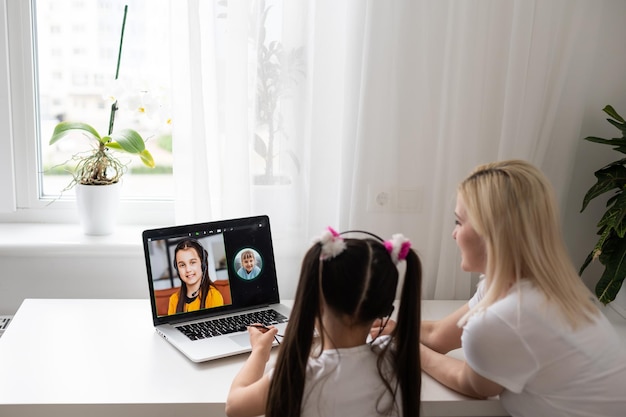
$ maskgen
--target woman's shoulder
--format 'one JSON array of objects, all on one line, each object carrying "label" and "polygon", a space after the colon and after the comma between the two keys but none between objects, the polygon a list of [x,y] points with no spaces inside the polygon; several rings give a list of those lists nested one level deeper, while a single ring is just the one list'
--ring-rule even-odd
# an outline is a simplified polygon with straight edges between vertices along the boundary
[{"label": "woman's shoulder", "polygon": [[551,304],[541,291],[534,286],[530,281],[522,280],[512,286],[508,293],[503,297],[486,308],[486,310],[496,313],[501,316],[505,316],[514,315],[516,318],[521,312],[535,314],[540,314],[547,313],[551,308]]}]

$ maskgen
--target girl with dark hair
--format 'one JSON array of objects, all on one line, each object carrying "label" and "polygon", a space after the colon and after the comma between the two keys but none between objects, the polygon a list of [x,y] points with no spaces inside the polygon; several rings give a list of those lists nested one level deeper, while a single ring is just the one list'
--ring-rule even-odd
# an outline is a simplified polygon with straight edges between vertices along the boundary
[{"label": "girl with dark hair", "polygon": [[184,239],[177,244],[174,254],[174,266],[181,281],[181,286],[179,291],[172,294],[169,299],[168,314],[185,312],[224,305],[223,297],[210,278],[208,271],[208,254],[206,250],[196,239]]},{"label": "girl with dark hair", "polygon": [[[231,417],[265,415],[269,417],[286,416],[419,416],[421,380],[419,349],[421,282],[421,264],[417,255],[410,247],[410,242],[400,234],[385,242],[378,238],[345,238],[330,228],[308,251],[303,261],[300,278],[288,327],[280,347],[275,367],[270,373],[263,375],[277,329],[248,327],[253,351],[233,381],[226,404],[226,414]],[[400,299],[396,326],[390,335],[375,337],[368,343],[368,335],[374,319],[385,318],[382,328],[392,312],[399,276],[396,263],[406,261],[405,275]]]}]

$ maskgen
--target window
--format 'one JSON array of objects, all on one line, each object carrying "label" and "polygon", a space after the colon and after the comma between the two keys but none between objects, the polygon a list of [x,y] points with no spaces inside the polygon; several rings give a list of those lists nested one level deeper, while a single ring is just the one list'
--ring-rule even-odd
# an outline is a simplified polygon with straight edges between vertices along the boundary
[{"label": "window", "polygon": [[[154,97],[155,89],[160,92],[169,90],[169,73],[168,60],[162,58],[168,54],[168,1],[122,0],[103,2],[77,2],[71,7],[65,0],[38,0],[36,10],[37,58],[40,147],[43,197],[59,195],[69,181],[67,160],[74,154],[87,151],[89,144],[79,139],[72,143],[65,140],[50,147],[45,143],[60,120],[82,121],[93,125],[99,131],[105,134],[108,125],[110,104],[107,100],[119,87],[114,84],[125,3],[129,5],[125,24],[118,80],[124,87],[123,96],[137,106],[139,101]],[[173,198],[173,185],[171,179],[171,135],[163,111],[157,115],[163,118],[162,124],[149,117],[138,117],[134,109],[120,97],[118,103],[120,109],[116,114],[115,128],[136,128],[147,140],[146,145],[156,159],[156,170],[146,170],[137,158],[129,158],[129,172],[125,177],[124,192],[127,197],[140,198]],[[56,22],[72,20],[62,27]],[[97,19],[97,24],[82,24]],[[59,103],[53,107],[45,103]],[[63,48],[61,54],[54,48]],[[168,103],[157,103],[166,107]]]},{"label": "window", "polygon": [[[169,52],[169,0],[111,0],[107,2],[51,0],[33,0],[29,2],[4,2],[2,8],[6,18],[0,20],[4,30],[0,31],[0,55],[9,68],[7,73],[0,72],[0,111],[6,106],[11,121],[2,127],[0,145],[3,154],[14,154],[13,163],[2,164],[0,188],[4,195],[14,196],[10,203],[0,205],[1,220],[8,218],[20,221],[63,221],[70,218],[73,207],[73,190],[62,191],[71,179],[67,171],[73,154],[90,150],[88,141],[63,140],[51,147],[48,142],[56,123],[61,120],[74,120],[89,123],[102,133],[107,133],[110,106],[106,98],[118,83],[126,86],[123,92],[129,103],[118,102],[120,109],[116,114],[115,128],[133,128],[141,133],[156,162],[155,170],[144,169],[133,158],[118,154],[129,165],[124,180],[122,211],[128,214],[121,221],[134,221],[133,217],[149,221],[171,216],[173,195],[171,130],[165,121],[160,125],[155,117],[139,117],[130,110],[130,99],[141,100],[157,90],[163,98],[159,115],[166,119],[170,73],[168,56]],[[118,80],[114,82],[125,3],[128,7]],[[145,208],[155,215],[148,217]]]}]

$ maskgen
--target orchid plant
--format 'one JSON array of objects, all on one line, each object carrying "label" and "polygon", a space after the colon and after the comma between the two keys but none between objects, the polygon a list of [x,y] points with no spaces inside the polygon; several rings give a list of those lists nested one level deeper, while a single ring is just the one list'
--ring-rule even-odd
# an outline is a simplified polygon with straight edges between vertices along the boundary
[{"label": "orchid plant", "polygon": [[[116,112],[119,108],[116,95],[111,95],[112,100],[108,131],[107,135],[102,135],[92,126],[86,123],[79,122],[63,121],[57,124],[49,142],[50,146],[61,139],[74,134],[78,132],[90,141],[94,141],[95,147],[87,156],[81,155],[74,155],[73,159],[79,161],[73,173],[73,180],[65,189],[71,188],[77,184],[94,185],[107,185],[117,183],[126,171],[126,165],[113,155],[111,151],[118,151],[138,155],[144,165],[154,169],[155,163],[153,157],[150,152],[146,149],[144,139],[135,129],[125,129],[115,132],[113,130]],[[120,61],[128,5],[124,10],[124,16],[115,79],[118,80]],[[141,99],[136,107],[138,112],[145,112],[146,107]]]}]

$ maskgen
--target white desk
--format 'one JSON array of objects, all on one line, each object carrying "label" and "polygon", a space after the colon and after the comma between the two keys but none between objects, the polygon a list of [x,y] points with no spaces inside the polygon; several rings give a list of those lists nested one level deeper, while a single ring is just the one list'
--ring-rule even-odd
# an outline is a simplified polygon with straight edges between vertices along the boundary
[{"label": "white desk", "polygon": [[[239,370],[247,354],[200,364],[193,364],[153,331],[148,300],[27,299],[21,305],[9,327],[0,339],[0,416],[52,417],[57,416],[121,417],[126,415],[151,417],[168,416],[224,416],[224,403],[233,377]],[[454,393],[424,374],[422,385],[422,407],[424,416],[506,416],[498,400],[475,400]],[[423,319],[437,319],[456,309],[464,301],[423,301]]]}]

